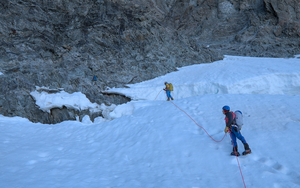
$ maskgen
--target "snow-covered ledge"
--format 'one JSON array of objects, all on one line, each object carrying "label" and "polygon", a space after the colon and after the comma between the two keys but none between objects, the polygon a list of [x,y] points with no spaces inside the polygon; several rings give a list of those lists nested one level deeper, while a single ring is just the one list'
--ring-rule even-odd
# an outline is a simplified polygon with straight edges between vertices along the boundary
[{"label": "snow-covered ledge", "polygon": [[89,99],[86,96],[86,95],[80,92],[76,92],[71,94],[64,91],[58,91],[55,93],[49,93],[45,91],[45,90],[49,89],[44,87],[40,88],[41,87],[35,87],[38,89],[30,93],[36,102],[36,104],[42,111],[50,113],[51,109],[58,108],[63,108],[64,106],[69,109],[72,109],[80,111],[83,110],[88,110],[93,113],[98,112],[102,112],[102,114],[106,120],[110,120],[112,119],[109,114],[116,108],[116,105],[107,106],[104,104],[91,103]]}]

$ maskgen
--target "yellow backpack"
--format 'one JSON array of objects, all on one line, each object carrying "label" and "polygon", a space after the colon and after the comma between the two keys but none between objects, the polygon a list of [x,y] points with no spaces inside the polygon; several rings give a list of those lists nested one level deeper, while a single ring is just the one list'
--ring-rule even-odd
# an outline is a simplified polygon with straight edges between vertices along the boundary
[{"label": "yellow backpack", "polygon": [[172,83],[169,83],[169,87],[170,91],[173,91],[173,87]]}]

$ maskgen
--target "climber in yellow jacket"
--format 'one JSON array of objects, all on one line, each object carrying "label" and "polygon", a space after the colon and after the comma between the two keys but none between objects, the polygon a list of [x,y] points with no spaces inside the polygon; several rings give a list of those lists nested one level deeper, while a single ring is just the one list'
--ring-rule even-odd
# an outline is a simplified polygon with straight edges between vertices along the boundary
[{"label": "climber in yellow jacket", "polygon": [[172,96],[171,95],[171,91],[173,91],[173,85],[170,83],[166,82],[164,83],[166,87],[164,89],[166,92],[167,97],[167,101],[169,101],[171,100],[169,99],[174,100]]}]

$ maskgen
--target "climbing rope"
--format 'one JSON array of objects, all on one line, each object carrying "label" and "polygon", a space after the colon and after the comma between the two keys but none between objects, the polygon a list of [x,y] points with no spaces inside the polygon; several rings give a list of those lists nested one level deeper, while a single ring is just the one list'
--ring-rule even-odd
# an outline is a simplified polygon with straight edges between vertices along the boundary
[{"label": "climbing rope", "polygon": [[[239,168],[243,182],[245,188],[246,188],[246,186],[242,172],[241,168],[237,154],[236,155],[235,154],[236,158]],[[229,132],[231,139],[231,140],[233,144],[233,140],[231,135],[231,131],[229,129],[228,133]],[[237,152],[235,148],[236,147],[232,147],[234,148],[234,152],[237,153]]]},{"label": "climbing rope", "polygon": [[158,96],[162,90],[158,93],[158,94],[154,100],[156,100]]},{"label": "climbing rope", "polygon": [[188,114],[183,110],[176,105],[176,104],[171,101],[170,102],[180,110],[186,114],[193,122],[194,120],[194,122],[198,127],[202,128],[205,132],[212,140],[216,142],[220,142],[223,141],[224,137],[225,139],[226,133],[220,141],[215,140],[205,129],[201,126]]},{"label": "climbing rope", "polygon": [[[202,128],[211,139],[216,142],[220,142],[223,141],[224,137],[225,139],[226,133],[220,141],[215,140],[211,135],[209,135],[207,131],[201,126],[188,114],[183,110],[176,105],[176,104],[171,101],[170,102],[180,110],[186,114],[193,122],[194,120],[194,122],[198,127]],[[243,182],[245,188],[246,188],[246,186],[242,172],[241,168],[237,155],[236,156],[236,157],[239,168]],[[232,141],[232,136],[231,139]],[[230,135],[231,137],[231,134]]]}]

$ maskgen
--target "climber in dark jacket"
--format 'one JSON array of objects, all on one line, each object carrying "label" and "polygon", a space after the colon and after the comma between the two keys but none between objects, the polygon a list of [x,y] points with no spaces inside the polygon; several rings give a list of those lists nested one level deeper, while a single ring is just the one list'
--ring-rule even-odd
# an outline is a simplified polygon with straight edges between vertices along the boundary
[{"label": "climber in dark jacket", "polygon": [[238,151],[238,147],[237,145],[236,138],[238,138],[244,145],[245,151],[241,154],[246,155],[250,153],[251,153],[251,149],[250,149],[248,144],[245,139],[242,135],[238,127],[235,122],[235,114],[231,111],[229,106],[225,106],[221,109],[223,109],[223,114],[226,116],[225,119],[226,126],[224,132],[225,130],[225,133],[229,132],[232,140],[233,146],[233,153],[232,151],[231,155],[236,155],[236,156],[240,155]]}]

